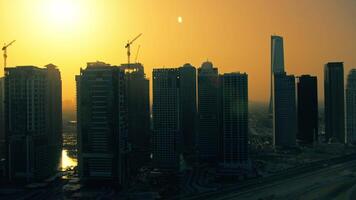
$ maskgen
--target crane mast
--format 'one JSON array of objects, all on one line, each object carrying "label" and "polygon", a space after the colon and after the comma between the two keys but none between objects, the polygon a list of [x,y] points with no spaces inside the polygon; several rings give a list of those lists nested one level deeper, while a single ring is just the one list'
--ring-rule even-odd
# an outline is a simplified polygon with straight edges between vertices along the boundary
[{"label": "crane mast", "polygon": [[8,44],[4,44],[3,48],[2,46],[2,50],[4,53],[3,52],[4,61],[4,70],[6,68],[7,64],[7,56],[8,58],[7,53],[7,48],[13,44],[16,40],[14,40]]},{"label": "crane mast", "polygon": [[131,48],[132,43],[138,39],[142,34],[141,32],[140,34],[130,41],[128,41],[125,47],[127,50],[128,61],[128,65],[130,65]]}]

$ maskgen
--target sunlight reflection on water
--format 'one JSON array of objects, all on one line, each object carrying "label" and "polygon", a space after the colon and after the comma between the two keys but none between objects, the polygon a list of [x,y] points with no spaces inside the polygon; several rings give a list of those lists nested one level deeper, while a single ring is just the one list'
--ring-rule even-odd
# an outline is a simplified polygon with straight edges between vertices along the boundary
[{"label": "sunlight reflection on water", "polygon": [[66,150],[62,150],[62,159],[61,166],[63,170],[65,170],[69,168],[72,168],[77,166],[77,159],[72,158],[68,156],[68,151]]}]

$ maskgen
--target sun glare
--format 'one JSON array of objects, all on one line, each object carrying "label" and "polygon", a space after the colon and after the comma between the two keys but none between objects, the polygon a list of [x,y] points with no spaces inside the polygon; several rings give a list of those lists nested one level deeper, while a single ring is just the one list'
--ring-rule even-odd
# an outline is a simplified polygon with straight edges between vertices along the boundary
[{"label": "sun glare", "polygon": [[80,11],[79,7],[78,7],[75,2],[77,1],[67,0],[50,0],[47,8],[50,19],[52,23],[56,23],[58,25],[69,25],[78,22],[79,18]]}]

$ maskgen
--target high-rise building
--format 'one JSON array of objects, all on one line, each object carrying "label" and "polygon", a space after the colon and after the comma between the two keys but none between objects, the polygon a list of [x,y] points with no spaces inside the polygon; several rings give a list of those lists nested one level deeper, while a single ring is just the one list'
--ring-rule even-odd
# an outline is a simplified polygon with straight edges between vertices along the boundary
[{"label": "high-rise building", "polygon": [[220,84],[222,99],[222,128],[223,132],[222,135],[223,145],[222,149],[223,151],[222,155],[223,157],[222,161],[224,167],[229,168],[237,168],[242,165],[247,163],[248,159],[248,77],[246,73],[243,74],[239,73],[228,73],[221,76],[221,86]]},{"label": "high-rise building", "polygon": [[150,160],[150,122],[149,85],[149,81],[146,77],[144,71],[144,67],[139,63],[135,63],[133,64],[123,64],[119,67],[125,72],[125,81],[127,97],[128,113],[128,141],[131,146],[131,150],[129,154],[129,162],[130,168],[133,173],[137,172],[140,167],[141,167]]},{"label": "high-rise building", "polygon": [[62,142],[63,144],[62,131],[62,86],[61,75],[59,69],[54,64],[49,64],[44,67],[46,67],[45,74],[46,72],[46,86],[45,90],[46,96],[45,108],[46,116],[46,134],[48,138],[49,151],[51,156],[48,161],[52,169],[57,171],[60,166],[61,160]]},{"label": "high-rise building", "polygon": [[272,36],[271,37],[271,82],[270,86],[271,86],[270,92],[271,98],[270,96],[270,101],[269,112],[272,113],[273,109],[273,105],[272,101],[273,97],[272,98],[273,92],[273,75],[277,73],[284,73],[284,52],[283,37],[275,35],[274,35]]},{"label": "high-rise building", "polygon": [[286,75],[286,73],[280,73],[274,74],[273,81],[273,145],[276,147],[287,148],[295,146],[296,142],[297,124],[296,102],[295,89],[295,77],[292,75]]},{"label": "high-rise building", "polygon": [[10,180],[24,179],[28,181],[37,181],[54,175],[58,170],[61,152],[62,142],[62,127],[61,88],[61,78],[59,70],[53,65],[47,65],[45,69],[32,66],[24,66],[5,69],[5,123],[7,164],[8,176]]},{"label": "high-rise building", "polygon": [[219,134],[220,130],[219,123],[219,101],[219,86],[218,69],[213,67],[212,63],[207,61],[202,64],[201,68],[198,69],[198,103],[199,123],[197,135],[197,148],[199,159],[203,161],[216,161],[218,157],[219,151]]},{"label": "high-rise building", "polygon": [[180,123],[181,131],[183,138],[182,144],[182,148],[183,152],[187,153],[191,153],[193,151],[195,142],[196,118],[197,111],[196,92],[196,68],[190,64],[186,64],[179,68],[180,93]]},{"label": "high-rise building", "polygon": [[5,138],[4,115],[4,79],[2,76],[0,79],[0,159],[4,157],[5,155]]},{"label": "high-rise building", "polygon": [[324,78],[325,112],[325,133],[327,142],[332,142],[345,143],[345,123],[344,100],[345,100],[344,95],[344,71],[342,62],[330,62],[325,65],[324,70]]},{"label": "high-rise building", "polygon": [[297,96],[298,102],[297,100],[298,122],[298,131],[297,138],[301,144],[312,144],[318,140],[318,108],[317,85],[317,76],[303,75],[298,78],[297,89]]},{"label": "high-rise building", "polygon": [[76,75],[77,89],[77,108],[78,160],[78,167],[81,180],[86,181],[111,181],[118,182],[121,186],[126,187],[128,175],[127,157],[128,149],[127,132],[128,126],[125,84],[124,73],[119,67],[112,66],[101,62],[94,62],[88,63],[86,69],[80,69],[80,75]]},{"label": "high-rise building", "polygon": [[168,68],[161,69],[153,69],[153,105],[152,109],[153,121],[153,163],[155,167],[161,170],[176,171],[180,169],[179,162],[181,150],[181,146],[180,117],[180,107],[179,97],[180,91],[179,73],[178,69]]},{"label": "high-rise building", "polygon": [[347,142],[355,144],[356,142],[356,69],[351,69],[348,75],[346,93],[346,108],[347,132]]}]

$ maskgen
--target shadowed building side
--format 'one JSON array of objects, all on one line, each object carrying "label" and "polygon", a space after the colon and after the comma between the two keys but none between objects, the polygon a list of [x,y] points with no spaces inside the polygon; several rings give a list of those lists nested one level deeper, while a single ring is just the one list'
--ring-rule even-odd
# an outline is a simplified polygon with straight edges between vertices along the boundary
[{"label": "shadowed building side", "polygon": [[219,84],[218,69],[213,67],[213,64],[210,62],[204,62],[198,70],[198,104],[199,122],[197,136],[197,144],[198,156],[201,161],[217,162],[217,158],[219,157],[219,132],[220,134],[219,121],[220,116],[219,113],[219,103],[220,99],[219,92]]},{"label": "shadowed building side", "polygon": [[144,71],[144,67],[139,63],[135,63],[131,64],[123,64],[119,67],[125,72],[125,81],[127,98],[128,120],[128,141],[131,147],[131,150],[129,154],[129,158],[130,168],[132,173],[136,173],[142,166],[150,161],[150,117],[149,94],[149,81],[146,77]]},{"label": "shadowed building side", "polygon": [[246,73],[243,74],[239,73],[228,73],[221,76],[222,103],[222,111],[223,149],[223,167],[229,169],[238,169],[243,166],[247,165],[248,161],[248,77]]},{"label": "shadowed building side", "polygon": [[54,175],[58,171],[60,156],[60,150],[62,145],[61,134],[61,80],[59,70],[53,65],[44,69],[32,66],[24,66],[5,69],[5,126],[7,151],[8,173],[9,181],[23,179],[28,182],[33,181],[39,181]]},{"label": "shadowed building side", "polygon": [[348,75],[346,93],[346,103],[347,129],[347,140],[349,143],[356,144],[356,69],[351,69]]},{"label": "shadowed building side", "polygon": [[160,170],[167,171],[178,171],[180,168],[180,162],[179,164],[181,149],[180,147],[182,138],[180,130],[180,102],[179,93],[180,95],[179,74],[178,69],[170,68],[166,68],[162,69],[153,69],[153,109],[152,107],[153,122],[153,163],[154,167]]},{"label": "shadowed building side", "polygon": [[286,73],[274,74],[273,85],[273,143],[274,147],[288,148],[296,146],[297,119],[295,88],[295,77],[292,75],[287,75]]},{"label": "shadowed building side", "polygon": [[5,157],[5,135],[4,112],[4,79],[2,76],[0,79],[0,159]]},{"label": "shadowed building side", "polygon": [[127,157],[128,150],[127,133],[127,111],[124,72],[118,68],[101,62],[89,63],[86,69],[81,69],[80,74],[76,76],[77,86],[77,118],[78,122],[77,126],[78,138],[78,162],[79,176],[82,181],[87,181],[91,182],[100,181],[111,181],[118,182],[121,186],[126,187],[128,174]]},{"label": "shadowed building side", "polygon": [[189,154],[193,152],[195,142],[196,120],[197,109],[196,94],[196,71],[195,67],[189,64],[186,64],[179,68],[180,94],[180,120],[181,126],[180,124],[183,139],[182,144],[182,151]]},{"label": "shadowed building side", "polygon": [[298,78],[297,89],[297,96],[298,102],[297,100],[298,116],[298,132],[297,137],[298,141],[302,144],[312,144],[318,141],[318,108],[317,85],[317,77],[308,75],[303,75]]},{"label": "shadowed building side", "polygon": [[330,62],[325,65],[324,70],[324,78],[325,112],[325,130],[326,138],[327,142],[345,143],[345,123],[344,100],[345,102],[344,93],[344,71],[342,62]]}]

